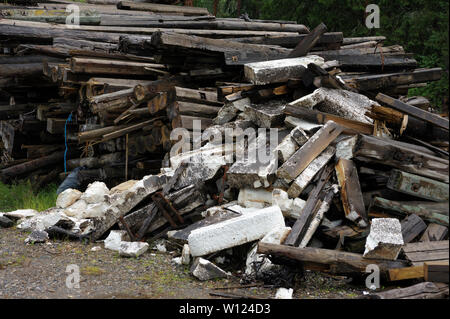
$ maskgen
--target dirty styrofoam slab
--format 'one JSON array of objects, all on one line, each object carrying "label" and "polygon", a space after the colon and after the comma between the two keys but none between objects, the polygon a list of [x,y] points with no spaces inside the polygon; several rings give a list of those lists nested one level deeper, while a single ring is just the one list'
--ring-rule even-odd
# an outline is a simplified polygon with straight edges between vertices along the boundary
[{"label": "dirty styrofoam slab", "polygon": [[240,245],[263,238],[266,234],[276,228],[284,227],[285,225],[283,214],[278,206],[272,206],[253,213],[247,214],[215,224],[197,229],[191,232],[188,238],[188,243],[191,251],[191,255],[195,257],[204,255]]}]

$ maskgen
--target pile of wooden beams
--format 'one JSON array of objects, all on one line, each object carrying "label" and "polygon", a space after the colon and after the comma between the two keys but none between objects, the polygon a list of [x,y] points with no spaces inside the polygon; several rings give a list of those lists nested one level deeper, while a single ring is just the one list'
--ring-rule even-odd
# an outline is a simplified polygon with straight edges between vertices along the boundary
[{"label": "pile of wooden beams", "polygon": [[[353,276],[364,274],[368,265],[377,263],[385,279],[392,281],[414,279],[441,282],[448,264],[448,228],[449,172],[448,115],[438,114],[424,97],[407,97],[408,90],[440,79],[443,70],[418,68],[417,61],[399,45],[383,46],[384,37],[346,38],[339,32],[329,32],[323,23],[310,31],[305,25],[289,21],[271,21],[216,18],[202,8],[124,1],[92,1],[80,5],[83,20],[78,28],[68,28],[61,23],[66,4],[40,4],[36,7],[0,8],[0,45],[4,54],[0,56],[0,127],[2,159],[0,175],[4,181],[33,177],[40,186],[81,167],[85,171],[83,182],[106,181],[112,186],[129,179],[138,179],[161,172],[167,180],[141,203],[120,212],[120,220],[108,220],[96,234],[96,240],[117,222],[135,240],[165,236],[168,230],[188,226],[190,230],[203,227],[203,223],[191,225],[206,208],[237,200],[245,208],[279,205],[290,231],[280,244],[260,243],[257,252],[268,256],[276,263],[297,263],[308,269]],[[251,137],[242,151],[232,137],[232,145],[212,145],[206,140],[201,140],[200,148],[187,153],[171,153],[172,146],[178,141],[169,137],[175,128],[184,128],[192,138],[197,120],[204,134],[225,136],[227,128],[275,129],[279,143],[271,150],[269,163],[245,163],[236,159],[238,152],[251,150]],[[396,249],[395,258],[375,259],[364,257],[370,247],[373,220],[380,217],[399,226],[401,240],[388,249]],[[285,194],[284,203],[267,200],[242,200],[245,191],[257,191],[261,194]],[[194,163],[183,160],[202,156],[213,161]],[[229,148],[232,155],[225,160],[221,151]],[[37,15],[36,10],[46,11],[46,15]],[[186,204],[195,197],[193,207]]]}]

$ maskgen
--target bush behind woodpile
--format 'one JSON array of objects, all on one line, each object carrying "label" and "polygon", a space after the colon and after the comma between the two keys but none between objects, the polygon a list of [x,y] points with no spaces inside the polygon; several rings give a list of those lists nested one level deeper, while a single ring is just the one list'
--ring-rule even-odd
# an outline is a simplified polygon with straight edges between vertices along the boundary
[{"label": "bush behind woodpile", "polygon": [[53,184],[48,185],[44,188],[38,190],[34,190],[30,182],[22,182],[10,185],[6,185],[0,182],[0,212],[5,212],[20,209],[34,209],[38,211],[42,211],[55,206],[57,195],[56,193],[57,185]]}]

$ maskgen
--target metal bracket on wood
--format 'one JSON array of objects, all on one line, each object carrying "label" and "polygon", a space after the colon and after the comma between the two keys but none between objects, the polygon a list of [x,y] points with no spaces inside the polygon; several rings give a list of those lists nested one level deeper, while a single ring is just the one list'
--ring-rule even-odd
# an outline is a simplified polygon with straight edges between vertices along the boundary
[{"label": "metal bracket on wood", "polygon": [[[185,223],[180,213],[175,209],[170,201],[166,198],[165,197],[162,192],[156,192],[152,197],[153,202],[154,202],[163,215],[168,221],[171,225],[173,227],[177,227]],[[167,207],[168,209],[165,208]],[[173,219],[175,218],[176,220]]]}]

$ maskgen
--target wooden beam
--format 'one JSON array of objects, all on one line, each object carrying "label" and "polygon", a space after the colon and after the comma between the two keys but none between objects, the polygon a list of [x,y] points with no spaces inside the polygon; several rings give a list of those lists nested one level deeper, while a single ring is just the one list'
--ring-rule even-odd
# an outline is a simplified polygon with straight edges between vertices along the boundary
[{"label": "wooden beam", "polygon": [[392,281],[396,281],[414,279],[419,279],[424,278],[424,266],[411,266],[413,267],[408,267],[396,269],[389,269],[389,280]]},{"label": "wooden beam", "polygon": [[448,176],[449,165],[448,160],[437,157],[424,152],[419,151],[411,145],[394,141],[387,139],[363,135],[359,135],[353,149],[353,157],[361,160],[387,165],[398,169],[404,171],[448,183],[449,181],[449,174]]},{"label": "wooden beam", "polygon": [[330,178],[334,168],[333,165],[328,165],[330,166],[324,168],[318,179],[317,183],[313,189],[308,196],[308,199],[305,205],[299,218],[297,219],[283,245],[294,246],[298,246],[302,241],[314,215],[314,213],[319,205],[317,205],[319,200],[319,195],[321,194],[322,190],[326,183]]},{"label": "wooden beam", "polygon": [[207,8],[196,7],[182,6],[170,5],[151,3],[143,3],[128,1],[121,1],[116,4],[118,9],[128,10],[145,11],[158,13],[169,14],[171,13],[174,14],[190,15],[194,16],[201,15],[209,15]]},{"label": "wooden beam", "polygon": [[367,227],[369,224],[360,185],[356,167],[351,160],[340,158],[335,167],[336,173],[340,188],[341,198],[346,218],[352,221],[362,228]]},{"label": "wooden beam", "polygon": [[352,253],[334,250],[313,248],[308,247],[304,248],[291,247],[287,246],[260,242],[257,249],[257,253],[268,255],[274,258],[279,258],[288,259],[302,264],[305,269],[311,269],[316,270],[318,265],[323,270],[335,274],[346,274],[365,273],[367,265],[374,264],[379,266],[382,275],[387,275],[388,270],[394,268],[402,268],[407,266],[407,262],[400,260],[394,261],[367,259],[363,258],[361,254]]},{"label": "wooden beam", "polygon": [[395,191],[418,197],[437,202],[444,202],[449,201],[449,185],[445,183],[436,181],[428,178],[404,172],[394,169],[391,174],[387,183],[387,187]]},{"label": "wooden beam", "polygon": [[378,101],[387,105],[395,109],[396,110],[407,114],[421,119],[427,122],[432,124],[443,128],[449,131],[449,120],[439,116],[410,105],[406,104],[401,101],[380,93],[375,97]]},{"label": "wooden beam", "polygon": [[420,241],[424,242],[435,241],[441,241],[445,239],[448,235],[449,229],[448,231],[448,227],[434,223],[430,223],[420,239]]},{"label": "wooden beam", "polygon": [[336,150],[334,146],[328,146],[320,155],[316,157],[300,175],[293,182],[288,190],[288,194],[290,198],[296,198],[300,196],[303,191],[312,181],[317,174],[324,168],[334,155]]},{"label": "wooden beam", "polygon": [[305,56],[315,45],[323,34],[327,31],[327,27],[324,23],[320,23],[317,27],[310,32],[306,37],[302,39],[294,49],[289,55],[288,57],[291,58]]},{"label": "wooden beam", "polygon": [[295,179],[330,143],[340,135],[343,130],[341,126],[332,121],[329,121],[315,134],[277,170],[277,177],[286,179],[291,181]]},{"label": "wooden beam", "polygon": [[380,215],[388,215],[399,217],[407,216],[411,214],[416,214],[426,221],[449,227],[448,209],[448,203],[443,203],[443,205],[427,202],[402,202],[389,200],[379,197],[375,197],[370,204],[368,211],[369,217],[376,217]]},{"label": "wooden beam", "polygon": [[427,282],[423,282],[406,288],[393,289],[381,292],[371,294],[368,298],[379,299],[444,299],[448,298],[449,292],[449,288],[447,284]]},{"label": "wooden beam", "polygon": [[426,281],[429,282],[449,283],[449,262],[447,261],[445,262],[428,262],[424,263],[424,276]]},{"label": "wooden beam", "polygon": [[414,214],[410,214],[412,215],[407,216],[401,223],[402,234],[404,243],[408,243],[412,241],[420,235],[427,227],[423,220],[418,216]]},{"label": "wooden beam", "polygon": [[369,135],[373,133],[374,128],[372,124],[363,123],[358,121],[346,119],[329,113],[326,113],[315,110],[302,107],[298,107],[287,105],[284,110],[284,114],[291,116],[307,121],[318,124],[324,124],[329,121],[333,121],[341,125],[344,129],[343,133],[348,134],[354,134],[359,133]]},{"label": "wooden beam", "polygon": [[421,242],[413,243],[409,243],[403,246],[402,250],[405,255],[406,259],[410,261],[415,266],[423,265],[425,262],[436,261],[449,261],[449,241],[447,240],[445,241]]}]

